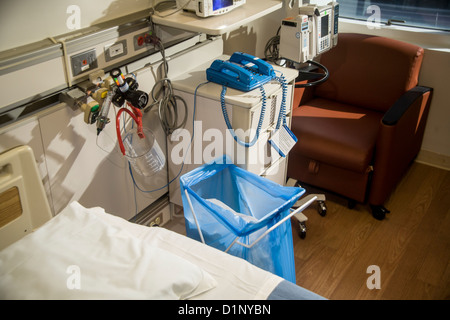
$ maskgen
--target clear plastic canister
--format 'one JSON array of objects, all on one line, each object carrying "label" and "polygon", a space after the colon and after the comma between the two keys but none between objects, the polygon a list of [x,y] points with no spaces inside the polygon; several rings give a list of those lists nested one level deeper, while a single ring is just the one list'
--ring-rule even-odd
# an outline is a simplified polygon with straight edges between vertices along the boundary
[{"label": "clear plastic canister", "polygon": [[123,138],[123,142],[126,153],[125,156],[132,166],[135,172],[143,176],[150,176],[160,171],[164,167],[166,159],[153,133],[148,128],[143,128],[144,138],[139,137],[136,129],[132,129],[125,134]]}]

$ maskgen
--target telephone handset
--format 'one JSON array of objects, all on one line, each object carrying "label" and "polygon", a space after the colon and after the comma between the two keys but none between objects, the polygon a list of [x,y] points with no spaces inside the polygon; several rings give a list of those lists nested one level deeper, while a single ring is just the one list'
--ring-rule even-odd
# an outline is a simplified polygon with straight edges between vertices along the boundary
[{"label": "telephone handset", "polygon": [[275,72],[270,64],[252,55],[240,52],[236,52],[226,61],[216,59],[206,71],[207,76],[207,80],[213,82],[242,91],[250,91],[259,87],[275,78]]},{"label": "telephone handset", "polygon": [[275,72],[272,65],[265,61],[246,53],[236,52],[230,57],[229,61],[237,63],[244,66],[254,72],[258,74],[265,75],[271,77],[272,79],[275,78]]}]

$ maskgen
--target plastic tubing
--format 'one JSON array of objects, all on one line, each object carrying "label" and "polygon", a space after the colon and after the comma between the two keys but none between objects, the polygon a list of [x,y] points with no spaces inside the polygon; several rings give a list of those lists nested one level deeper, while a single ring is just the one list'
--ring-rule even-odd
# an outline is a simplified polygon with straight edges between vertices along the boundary
[{"label": "plastic tubing", "polygon": [[[118,112],[116,116],[116,131],[118,139],[119,146],[122,153],[124,155],[126,154],[121,135],[120,128],[120,117],[121,113],[125,111],[126,112],[129,114],[138,125],[138,132],[141,130],[142,131],[142,125],[135,115],[129,110],[125,108],[121,108]],[[139,130],[139,123],[141,127]]]}]

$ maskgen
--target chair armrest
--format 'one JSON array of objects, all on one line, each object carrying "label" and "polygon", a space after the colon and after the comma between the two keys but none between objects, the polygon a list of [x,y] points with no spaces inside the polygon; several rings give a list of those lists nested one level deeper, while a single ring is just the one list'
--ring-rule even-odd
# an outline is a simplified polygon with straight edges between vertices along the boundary
[{"label": "chair armrest", "polygon": [[411,105],[413,105],[416,100],[421,98],[426,92],[431,92],[432,88],[425,87],[421,86],[416,86],[408,91],[399,98],[391,107],[385,114],[381,122],[385,125],[396,125],[397,123],[405,113]]},{"label": "chair armrest", "polygon": [[374,169],[372,179],[371,191],[368,199],[370,204],[375,205],[382,205],[386,200],[393,189],[400,180],[412,161],[416,156],[420,149],[423,137],[433,90],[429,88],[417,86],[407,92],[398,99],[386,113],[381,121],[375,149]]}]

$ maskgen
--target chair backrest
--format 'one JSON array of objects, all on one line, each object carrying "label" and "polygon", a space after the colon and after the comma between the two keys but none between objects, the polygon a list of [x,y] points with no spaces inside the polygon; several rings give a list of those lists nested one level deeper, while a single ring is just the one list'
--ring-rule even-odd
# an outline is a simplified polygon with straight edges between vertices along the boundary
[{"label": "chair backrest", "polygon": [[0,250],[8,246],[39,227],[52,218],[52,214],[37,166],[33,152],[31,148],[27,146],[20,146],[4,152],[0,154]]},{"label": "chair backrest", "polygon": [[349,33],[339,34],[338,45],[321,56],[320,62],[328,68],[330,76],[326,82],[316,88],[315,95],[320,97],[384,112],[404,93],[418,84],[418,77],[422,62],[424,50],[418,46],[396,40],[383,37]]}]

